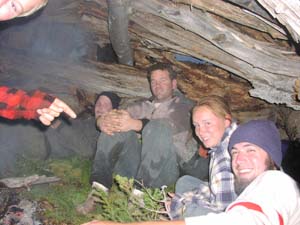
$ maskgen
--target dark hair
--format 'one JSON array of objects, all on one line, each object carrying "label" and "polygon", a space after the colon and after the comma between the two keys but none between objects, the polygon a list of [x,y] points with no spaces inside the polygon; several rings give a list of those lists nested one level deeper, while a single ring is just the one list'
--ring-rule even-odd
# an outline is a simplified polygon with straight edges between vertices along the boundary
[{"label": "dark hair", "polygon": [[152,65],[147,68],[147,77],[150,82],[151,78],[151,75],[153,71],[160,70],[164,70],[168,71],[169,75],[169,76],[171,80],[176,79],[177,75],[177,74],[172,67],[172,65],[167,63],[157,63],[153,65]]},{"label": "dark hair", "polygon": [[119,106],[121,99],[117,94],[113,92],[104,91],[102,92],[96,96],[95,104],[96,104],[98,100],[101,96],[105,96],[109,98],[112,104],[112,108],[115,109],[117,109]]}]

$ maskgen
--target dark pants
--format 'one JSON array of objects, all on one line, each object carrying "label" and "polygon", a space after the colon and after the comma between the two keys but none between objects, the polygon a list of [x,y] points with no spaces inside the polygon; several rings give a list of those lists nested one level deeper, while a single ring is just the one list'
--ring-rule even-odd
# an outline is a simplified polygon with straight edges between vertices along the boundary
[{"label": "dark pants", "polygon": [[177,161],[176,149],[173,143],[173,135],[171,127],[166,120],[151,120],[146,126],[143,130],[142,134],[142,138],[143,144],[141,154],[141,163],[138,170],[137,175],[137,180],[142,181],[146,187],[152,187],[159,188],[164,185],[171,185],[175,183],[179,176],[179,167]]},{"label": "dark pants", "polygon": [[179,176],[179,168],[177,162],[176,151],[172,139],[172,129],[166,120],[152,120],[144,127],[142,134],[142,144],[141,144],[137,134],[133,131],[117,133],[112,136],[102,133],[98,139],[97,150],[93,164],[91,177],[90,181],[97,181],[110,188],[112,184],[112,175],[117,174],[128,177],[133,177],[144,184],[147,187],[160,187],[163,185],[170,185],[175,183]]},{"label": "dark pants", "polygon": [[209,169],[209,157],[207,158],[203,158],[199,156],[198,151],[196,151],[194,156],[187,162],[181,164],[180,167],[180,176],[189,175],[193,177],[197,178],[203,181],[208,181]]},{"label": "dark pants", "polygon": [[[93,164],[91,177],[90,181],[96,181],[108,187],[111,187],[113,174],[117,174],[130,178],[132,177],[143,183],[144,186],[149,187],[159,188],[163,185],[171,185],[175,184],[180,175],[186,174],[193,175],[204,180],[207,179],[208,169],[208,160],[197,156],[197,155],[187,162],[182,164],[178,158],[176,153],[176,149],[173,143],[173,134],[172,129],[168,122],[164,119],[152,120],[143,128],[141,141],[137,134],[133,131],[117,133],[112,136],[101,133],[97,145],[97,150]],[[192,148],[197,152],[197,147],[195,144]]]},{"label": "dark pants", "polygon": [[98,139],[97,145],[97,149],[93,163],[91,176],[89,182],[96,181],[100,183],[109,188],[112,186],[112,175],[117,174],[131,178],[131,177],[135,177],[139,165],[140,159],[140,147],[141,145],[135,132],[129,131],[130,132],[115,133],[112,137],[102,132]]}]

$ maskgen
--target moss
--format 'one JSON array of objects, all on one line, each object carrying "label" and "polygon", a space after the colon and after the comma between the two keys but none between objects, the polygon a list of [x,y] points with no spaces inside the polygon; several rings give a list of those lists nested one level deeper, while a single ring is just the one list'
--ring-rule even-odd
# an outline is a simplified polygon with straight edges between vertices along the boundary
[{"label": "moss", "polygon": [[132,195],[134,189],[136,184],[134,180],[125,178],[118,175],[114,176],[114,182],[112,187],[108,193],[97,191],[96,195],[100,196],[100,202],[95,211],[87,215],[78,215],[75,210],[77,206],[85,201],[92,188],[89,182],[91,163],[89,160],[84,160],[76,158],[71,159],[61,160],[50,159],[44,162],[36,161],[19,161],[19,176],[27,176],[35,174],[41,175],[54,176],[61,178],[60,182],[51,184],[35,185],[31,187],[30,191],[24,189],[21,193],[22,197],[37,201],[43,210],[39,214],[44,225],[50,224],[53,225],[60,224],[58,225],[66,224],[75,225],[92,220],[98,219],[125,222],[152,220],[167,219],[164,208],[165,193],[158,189],[152,189],[140,188],[143,193],[143,198]]},{"label": "moss", "polygon": [[35,185],[31,187],[30,191],[26,190],[21,192],[21,196],[38,202],[43,211],[39,212],[43,224],[49,224],[53,225],[58,224],[69,224],[76,225],[94,219],[97,214],[101,213],[98,208],[93,214],[85,216],[79,215],[77,214],[75,209],[77,205],[85,200],[91,188],[89,181],[91,162],[88,160],[84,160],[76,158],[61,160],[53,160],[53,159],[42,162],[29,160],[24,160],[19,163],[19,176],[25,176],[34,174],[51,176],[55,176],[61,178],[61,182],[49,184]]}]

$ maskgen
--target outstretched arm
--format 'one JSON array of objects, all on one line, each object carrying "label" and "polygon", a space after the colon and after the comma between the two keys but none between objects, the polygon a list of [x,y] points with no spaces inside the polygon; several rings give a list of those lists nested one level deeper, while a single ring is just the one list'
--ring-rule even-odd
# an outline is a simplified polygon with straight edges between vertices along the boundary
[{"label": "outstretched arm", "polygon": [[55,117],[57,117],[63,112],[70,116],[72,118],[76,118],[76,115],[72,109],[65,103],[61,100],[38,90],[26,92],[23,90],[12,88],[5,86],[0,86],[0,116],[11,120],[16,119],[28,119],[26,120],[34,119],[38,119],[45,125],[50,125],[51,121],[53,121]]},{"label": "outstretched arm", "polygon": [[55,99],[51,105],[47,108],[37,109],[37,113],[40,115],[39,118],[39,119],[44,125],[49,126],[54,119],[59,116],[63,112],[65,113],[72,118],[76,118],[76,114],[75,113],[66,103],[61,100],[57,98],[55,98]]},{"label": "outstretched arm", "polygon": [[178,220],[176,221],[154,221],[140,222],[126,223],[122,223],[106,221],[92,221],[81,225],[185,225],[185,224],[184,220]]}]

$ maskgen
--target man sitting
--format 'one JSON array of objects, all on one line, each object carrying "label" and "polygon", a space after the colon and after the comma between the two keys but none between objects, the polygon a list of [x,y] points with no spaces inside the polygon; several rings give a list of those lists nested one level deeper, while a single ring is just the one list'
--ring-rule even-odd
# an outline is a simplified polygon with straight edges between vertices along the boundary
[{"label": "man sitting", "polygon": [[[112,184],[112,174],[117,174],[128,177],[134,177],[148,187],[159,187],[174,184],[180,175],[181,165],[190,160],[197,151],[196,147],[189,150],[186,145],[191,130],[190,113],[193,103],[177,90],[176,74],[170,65],[159,63],[152,66],[148,69],[148,76],[153,96],[149,99],[131,105],[124,110],[112,111],[99,119],[97,123],[101,131],[92,170],[91,181],[96,181],[110,188]],[[207,176],[208,170],[208,159],[204,159],[203,163],[199,163],[199,168],[195,168],[199,175]],[[139,138],[139,133],[141,136],[141,142]]]}]

